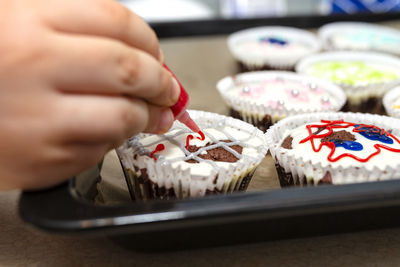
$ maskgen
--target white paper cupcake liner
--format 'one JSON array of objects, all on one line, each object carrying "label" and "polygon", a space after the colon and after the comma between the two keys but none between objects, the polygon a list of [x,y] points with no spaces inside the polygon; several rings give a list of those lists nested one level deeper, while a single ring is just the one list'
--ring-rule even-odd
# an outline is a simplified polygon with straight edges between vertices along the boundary
[{"label": "white paper cupcake liner", "polygon": [[[227,38],[227,43],[229,50],[236,60],[237,60],[246,66],[250,70],[258,70],[266,66],[272,69],[285,70],[293,69],[296,63],[303,57],[319,51],[321,47],[318,38],[313,33],[303,30],[295,28],[278,26],[265,26],[263,27],[257,27],[239,31],[232,34]],[[300,42],[307,46],[307,50],[300,54],[295,55],[289,51],[283,55],[267,55],[262,53],[258,53],[254,56],[249,55],[249,54],[238,49],[238,44],[247,40],[257,40],[261,37],[266,36],[274,36],[274,35],[287,38],[291,42]]]},{"label": "white paper cupcake liner", "polygon": [[394,108],[393,106],[396,100],[398,100],[400,97],[400,86],[397,86],[388,91],[384,96],[383,101],[383,105],[387,114],[390,116],[398,118],[400,118],[400,109],[398,108]]},{"label": "white paper cupcake liner", "polygon": [[[250,144],[246,143],[246,139],[237,140],[228,133],[224,132],[231,140],[242,146],[251,148],[254,154],[250,156],[243,153],[240,159],[236,162],[224,165],[224,167],[218,166],[212,161],[202,161],[212,167],[209,175],[205,177],[198,177],[193,175],[190,168],[183,168],[178,164],[173,164],[179,161],[184,161],[192,158],[193,154],[188,153],[186,157],[172,161],[161,157],[156,160],[146,156],[134,156],[135,154],[144,155],[149,155],[150,151],[149,147],[143,147],[139,141],[145,134],[140,134],[132,138],[116,150],[124,169],[136,200],[142,200],[158,198],[183,198],[201,196],[208,194],[221,193],[227,193],[245,190],[253,173],[267,152],[266,137],[262,132],[253,126],[245,122],[229,117],[207,112],[190,110],[190,115],[204,133],[208,137],[213,141],[213,137],[207,132],[207,128],[217,129],[221,129],[225,126],[229,126],[239,130],[244,133],[248,133],[248,138],[256,138],[261,145],[254,147]],[[176,121],[170,131],[177,129],[178,133],[186,135],[192,133],[186,126]],[[177,147],[184,151],[185,144],[178,144]],[[165,139],[165,134],[159,136]],[[167,139],[171,142],[177,142],[173,140]],[[143,175],[144,169],[147,175]]]},{"label": "white paper cupcake liner", "polygon": [[[342,108],[346,101],[346,96],[340,87],[330,82],[313,77],[297,74],[292,72],[276,71],[258,71],[239,74],[234,76],[229,76],[222,79],[217,83],[217,88],[220,94],[228,106],[232,109],[240,113],[243,120],[256,126],[267,116],[271,117],[271,122],[274,123],[279,120],[293,115],[305,113],[338,111]],[[285,104],[275,107],[270,106],[266,104],[261,104],[249,99],[229,95],[229,91],[232,87],[243,84],[244,88],[248,84],[261,82],[269,79],[279,79],[297,82],[311,86],[315,86],[324,90],[334,97],[336,101],[330,107],[318,107],[310,105],[306,105],[301,108],[292,108],[285,106]]]},{"label": "white paper cupcake liner", "polygon": [[396,72],[399,78],[390,81],[375,83],[359,83],[354,85],[332,81],[342,88],[346,94],[349,104],[356,106],[364,102],[373,97],[379,99],[381,99],[386,92],[400,82],[400,58],[382,53],[368,52],[359,52],[337,51],[335,52],[328,52],[312,55],[299,61],[295,68],[297,72],[302,74],[311,75],[310,69],[314,64],[324,62],[362,62],[368,64],[378,64],[386,67],[391,66],[393,72]]},{"label": "white paper cupcake liner", "polygon": [[[318,30],[318,37],[321,39],[322,49],[327,50],[342,50],[365,51],[375,51],[388,53],[396,55],[400,55],[400,46],[392,41],[400,38],[400,31],[396,29],[380,25],[363,22],[333,22],[335,23],[330,23],[323,26]],[[356,34],[358,32],[363,33],[375,33],[377,37],[381,37],[392,38],[392,40],[387,40],[380,43],[372,43],[371,41],[363,42],[362,41],[356,42],[349,41],[341,43],[332,43],[332,39],[335,35],[339,35],[345,33],[352,34],[352,33]]]},{"label": "white paper cupcake liner", "polygon": [[372,124],[391,132],[394,136],[400,136],[400,120],[385,116],[357,113],[346,113],[340,112],[338,113],[321,113],[305,114],[289,117],[279,122],[270,128],[267,133],[267,141],[270,152],[280,170],[281,174],[287,175],[292,177],[294,185],[306,186],[307,185],[317,185],[328,172],[332,179],[332,184],[342,184],[362,182],[369,182],[400,178],[400,162],[393,164],[386,163],[379,166],[372,166],[367,164],[363,167],[357,166],[349,166],[345,167],[339,166],[334,167],[326,160],[320,157],[312,161],[304,161],[302,157],[297,157],[286,152],[288,150],[281,147],[281,143],[286,136],[284,136],[286,130],[292,130],[307,123],[320,121],[321,119],[326,120],[342,120],[357,123]]}]

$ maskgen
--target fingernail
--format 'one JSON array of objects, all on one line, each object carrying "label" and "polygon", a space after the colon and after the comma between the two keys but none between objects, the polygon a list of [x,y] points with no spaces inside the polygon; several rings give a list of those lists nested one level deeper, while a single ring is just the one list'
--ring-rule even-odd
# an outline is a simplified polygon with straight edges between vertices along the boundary
[{"label": "fingernail", "polygon": [[179,97],[180,93],[180,88],[179,84],[175,78],[171,76],[172,82],[173,84],[170,97],[171,101],[171,103],[175,104],[177,101]]},{"label": "fingernail", "polygon": [[168,131],[172,125],[174,121],[174,117],[172,111],[168,108],[163,111],[162,112],[160,116],[159,121],[158,128],[159,126],[158,133],[160,134],[164,133]]},{"label": "fingernail", "polygon": [[160,63],[163,64],[164,62],[164,54],[161,49],[160,47],[159,50],[159,57],[158,58]]}]

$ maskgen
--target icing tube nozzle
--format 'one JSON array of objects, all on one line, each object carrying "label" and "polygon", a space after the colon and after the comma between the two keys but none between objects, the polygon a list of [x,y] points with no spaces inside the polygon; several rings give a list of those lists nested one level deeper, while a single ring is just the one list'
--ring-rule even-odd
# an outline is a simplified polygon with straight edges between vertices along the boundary
[{"label": "icing tube nozzle", "polygon": [[200,131],[199,127],[197,125],[190,117],[187,111],[186,110],[189,100],[189,96],[185,90],[182,85],[173,73],[168,67],[165,63],[164,67],[171,73],[178,83],[180,88],[180,94],[177,103],[170,107],[173,113],[175,119],[181,122],[187,126],[189,128],[196,133]]},{"label": "icing tube nozzle", "polygon": [[178,120],[184,124],[194,132],[198,133],[200,130],[196,123],[193,121],[189,115],[189,113],[185,110],[183,110],[179,116],[175,117]]}]

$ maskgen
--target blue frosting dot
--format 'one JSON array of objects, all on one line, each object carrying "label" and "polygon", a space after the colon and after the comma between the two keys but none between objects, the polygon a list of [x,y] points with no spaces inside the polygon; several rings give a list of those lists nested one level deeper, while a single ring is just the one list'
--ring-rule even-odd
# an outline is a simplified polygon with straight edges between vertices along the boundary
[{"label": "blue frosting dot", "polygon": [[261,42],[269,42],[267,43],[282,45],[282,46],[288,44],[288,42],[280,38],[276,37],[262,37],[258,40]]},{"label": "blue frosting dot", "polygon": [[333,139],[329,141],[332,142],[335,144],[335,147],[342,147],[348,150],[357,151],[359,151],[363,149],[363,147],[361,143],[353,141],[348,141],[337,139]]}]

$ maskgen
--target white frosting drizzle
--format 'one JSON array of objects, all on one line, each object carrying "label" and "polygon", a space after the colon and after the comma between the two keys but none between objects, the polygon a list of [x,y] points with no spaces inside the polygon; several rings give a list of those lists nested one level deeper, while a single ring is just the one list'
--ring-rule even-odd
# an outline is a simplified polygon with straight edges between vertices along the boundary
[{"label": "white frosting drizzle", "polygon": [[[188,110],[189,114],[205,135],[204,141],[195,138],[200,135],[191,132],[180,122],[176,121],[170,131],[163,135],[141,134],[134,137],[117,149],[118,154],[125,169],[129,179],[134,185],[135,194],[140,198],[149,193],[142,183],[136,180],[138,176],[143,175],[142,170],[146,169],[148,179],[156,186],[174,191],[176,196],[180,198],[205,195],[207,191],[215,191],[227,193],[238,190],[244,177],[254,172],[256,168],[264,157],[267,151],[267,145],[266,136],[259,130],[253,126],[240,120],[235,119],[217,114],[200,111]],[[222,147],[239,159],[235,162],[227,162],[207,160],[200,158],[201,154],[217,147]],[[186,149],[186,138],[190,133],[195,137],[188,144],[199,147],[198,151],[191,153]],[[152,153],[159,144],[163,144],[166,149],[152,154],[157,160],[150,157]],[[232,149],[232,145],[241,145],[242,153],[238,153]],[[198,161],[198,163],[185,162],[191,159]],[[220,140],[231,140],[232,142],[227,143]],[[207,142],[215,144],[206,146]]]},{"label": "white frosting drizzle", "polygon": [[[207,151],[218,147],[222,147],[231,153],[241,161],[255,161],[261,152],[259,148],[263,143],[262,139],[258,136],[260,131],[254,127],[249,131],[242,129],[237,129],[226,124],[222,121],[218,121],[205,128],[201,127],[205,137],[204,142],[195,138],[199,135],[192,132],[183,125],[177,122],[175,123],[173,128],[167,133],[163,135],[157,135],[141,134],[129,140],[129,144],[132,148],[134,153],[148,157],[157,145],[161,143],[165,145],[165,150],[158,152],[154,155],[158,161],[177,167],[179,165],[184,168],[201,169],[197,166],[202,165],[201,175],[194,175],[200,177],[206,176],[210,173],[218,172],[221,167],[226,167],[235,163],[206,160],[199,157],[200,154],[204,154]],[[194,135],[194,139],[190,140],[190,144],[202,147],[193,154],[186,149],[186,137],[190,134]],[[235,145],[243,146],[242,155],[230,147]],[[198,161],[200,163],[190,163],[184,162],[191,159]],[[203,165],[204,163],[212,167],[213,171]],[[232,142],[223,142],[219,140],[229,140]],[[206,146],[204,145],[209,142],[214,144]],[[141,161],[140,156],[137,161]]]}]

